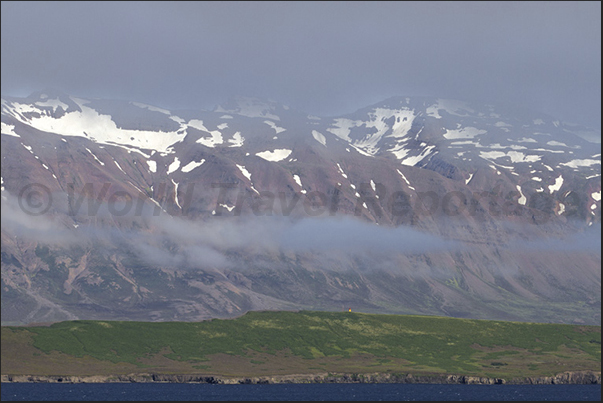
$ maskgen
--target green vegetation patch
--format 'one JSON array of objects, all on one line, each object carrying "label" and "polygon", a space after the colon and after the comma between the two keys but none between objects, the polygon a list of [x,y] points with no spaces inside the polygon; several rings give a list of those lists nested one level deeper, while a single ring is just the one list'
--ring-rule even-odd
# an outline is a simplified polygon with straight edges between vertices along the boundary
[{"label": "green vegetation patch", "polygon": [[[308,361],[307,366],[325,365],[336,369],[337,359],[347,363],[362,356],[366,361],[365,369],[374,372],[380,369],[436,373],[481,374],[488,367],[488,372],[500,375],[533,375],[539,368],[544,376],[567,370],[600,370],[600,326],[581,326],[474,320],[439,317],[302,311],[298,312],[250,312],[236,319],[195,322],[166,322],[160,323],[101,321],[74,321],[57,323],[48,327],[6,328],[12,332],[26,332],[31,335],[33,347],[47,354],[57,352],[73,357],[88,357],[113,363],[128,363],[143,368],[155,357],[197,364],[193,368],[210,369],[215,363],[215,356],[239,358],[256,366],[261,366],[271,356],[286,356]],[[5,329],[3,329],[1,343],[5,343]]]}]

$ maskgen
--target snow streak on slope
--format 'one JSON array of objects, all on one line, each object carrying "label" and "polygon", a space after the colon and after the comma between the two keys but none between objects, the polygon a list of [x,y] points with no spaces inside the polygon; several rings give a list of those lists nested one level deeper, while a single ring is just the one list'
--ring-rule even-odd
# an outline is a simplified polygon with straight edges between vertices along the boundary
[{"label": "snow streak on slope", "polygon": [[396,170],[402,178],[406,183],[409,188],[413,190],[415,190],[415,189],[411,184],[409,181],[402,172],[398,169],[396,169]]},{"label": "snow streak on slope", "polygon": [[182,167],[181,171],[187,173],[200,166],[205,162],[205,159],[200,159],[202,160],[198,162],[194,161],[189,162],[188,164],[183,167]]},{"label": "snow streak on slope", "polygon": [[86,149],[93,157],[96,161],[100,163],[100,165],[104,166],[105,165],[104,162],[103,162],[99,159],[97,157],[90,149],[86,148]]},{"label": "snow streak on slope", "polygon": [[300,191],[303,194],[307,193],[305,189],[303,189],[303,184],[302,184],[300,176],[294,173],[293,178],[298,185],[302,188]]},{"label": "snow streak on slope", "polygon": [[436,146],[432,145],[424,148],[419,155],[415,156],[408,157],[402,160],[401,163],[402,165],[413,166],[417,165],[420,162],[426,157],[430,155],[435,148],[435,147]]},{"label": "snow streak on slope", "polygon": [[236,165],[243,175],[250,181],[251,181],[251,173],[247,170],[245,166],[237,164]]}]

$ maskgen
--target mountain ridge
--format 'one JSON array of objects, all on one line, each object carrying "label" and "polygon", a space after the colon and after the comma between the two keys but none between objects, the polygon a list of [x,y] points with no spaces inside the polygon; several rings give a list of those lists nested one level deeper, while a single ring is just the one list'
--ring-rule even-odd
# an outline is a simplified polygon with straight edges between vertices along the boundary
[{"label": "mountain ridge", "polygon": [[[600,225],[600,146],[567,132],[562,123],[541,114],[517,116],[490,106],[439,99],[395,97],[338,117],[315,117],[278,104],[241,98],[210,111],[172,111],[132,101],[89,100],[41,91],[27,98],[2,97],[2,203],[8,217],[2,219],[2,317],[19,322],[81,318],[175,320],[229,317],[248,310],[314,308],[335,310],[352,303],[374,312],[443,314],[453,316],[600,323],[600,251],[588,246]],[[403,244],[414,245],[395,252],[390,247],[360,242],[367,232],[377,239],[394,230]],[[306,241],[312,234],[328,233],[322,252]],[[342,247],[333,228],[339,228],[357,248]],[[451,250],[444,247],[450,240],[465,246]],[[426,249],[411,240],[422,239],[432,247]],[[43,196],[39,204],[26,195]],[[574,249],[561,251],[556,241]]]}]

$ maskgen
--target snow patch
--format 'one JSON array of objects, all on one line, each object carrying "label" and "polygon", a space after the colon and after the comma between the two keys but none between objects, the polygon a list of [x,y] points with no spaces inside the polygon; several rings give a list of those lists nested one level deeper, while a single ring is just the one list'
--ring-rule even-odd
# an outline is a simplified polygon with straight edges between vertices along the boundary
[{"label": "snow patch", "polygon": [[537,140],[530,138],[523,137],[519,139],[518,138],[517,142],[522,143],[537,143]]},{"label": "snow patch", "polygon": [[301,187],[303,187],[300,176],[296,174],[294,174],[293,177],[294,181]]},{"label": "snow patch", "polygon": [[559,210],[557,211],[557,215],[560,215],[564,213],[565,211],[565,205],[563,203],[559,203]]},{"label": "snow patch", "polygon": [[485,130],[478,129],[474,127],[470,127],[460,128],[462,129],[449,130],[444,134],[444,138],[449,139],[454,139],[473,138],[481,134],[487,133],[487,131]]},{"label": "snow patch", "polygon": [[255,155],[268,161],[275,162],[281,161],[287,158],[292,152],[292,150],[286,149],[276,149],[273,151],[269,151],[269,150],[261,152],[256,153]]},{"label": "snow patch", "polygon": [[341,167],[339,163],[337,163],[337,166],[341,175],[345,178],[347,179],[348,177],[347,175]]},{"label": "snow patch", "polygon": [[326,139],[324,135],[319,132],[313,129],[312,134],[315,140],[322,144],[324,146],[326,146]]},{"label": "snow patch", "polygon": [[560,163],[560,165],[567,166],[572,168],[576,168],[590,166],[598,164],[599,164],[600,166],[601,162],[600,160],[588,159],[576,159],[570,161],[566,163]]},{"label": "snow patch", "polygon": [[244,165],[240,165],[236,164],[236,165],[243,175],[250,181],[251,181],[251,174],[246,168]]},{"label": "snow patch", "polygon": [[240,132],[236,132],[231,139],[228,140],[229,144],[230,142],[232,144],[228,146],[230,147],[239,147],[243,146],[245,139],[241,134]]},{"label": "snow patch", "polygon": [[104,162],[103,162],[97,158],[97,157],[90,149],[86,148],[85,148],[94,158],[97,162],[103,166],[105,165]]},{"label": "snow patch", "polygon": [[156,173],[157,169],[157,165],[156,161],[150,160],[148,160],[146,161],[149,166],[149,168],[150,172],[155,173]]},{"label": "snow patch", "polygon": [[60,107],[65,111],[67,111],[68,107],[69,106],[58,99],[49,99],[43,102],[36,102],[35,104],[39,106],[46,107],[52,107],[53,109],[53,113],[55,113],[57,108]]},{"label": "snow patch", "polygon": [[568,145],[562,142],[560,142],[552,140],[547,142],[547,145],[555,146],[559,146],[568,147]]},{"label": "snow patch", "polygon": [[426,157],[432,153],[432,151],[435,147],[435,145],[425,147],[419,155],[406,158],[401,161],[401,165],[414,166],[424,159]]},{"label": "snow patch", "polygon": [[219,204],[219,206],[229,211],[230,212],[236,207],[234,206],[229,206],[226,204],[221,204],[223,203]]},{"label": "snow patch", "polygon": [[216,145],[223,144],[223,138],[221,132],[216,130],[212,131],[208,130],[204,125],[202,120],[193,119],[188,122],[188,126],[192,127],[199,130],[207,132],[212,136],[208,138],[199,138],[196,142],[210,148],[215,148]]},{"label": "snow patch", "polygon": [[415,190],[415,189],[410,183],[403,173],[398,169],[397,170],[397,171],[402,178],[406,183],[410,189]]},{"label": "snow patch", "polygon": [[275,130],[276,134],[286,131],[286,129],[281,127],[279,127],[272,121],[267,120],[263,122]]},{"label": "snow patch", "polygon": [[197,162],[196,161],[192,161],[187,164],[183,167],[182,167],[181,171],[187,173],[193,170],[199,166],[203,165],[203,164],[205,161],[205,159],[201,159],[201,161]]},{"label": "snow patch", "polygon": [[527,155],[523,153],[516,151],[510,151],[506,152],[498,151],[490,151],[486,152],[481,150],[480,157],[487,160],[503,158],[504,157],[509,157],[513,163],[522,162],[535,162],[540,160],[542,156],[534,155]]},{"label": "snow patch", "polygon": [[520,194],[520,198],[518,199],[518,203],[521,205],[526,205],[527,199],[523,193],[522,194],[522,190],[520,186],[521,185],[516,185],[516,188]]},{"label": "snow patch", "polygon": [[374,156],[366,152],[360,148],[352,144],[350,144],[352,147],[362,155],[370,157],[372,157]]},{"label": "snow patch", "polygon": [[512,125],[501,121],[499,121],[495,123],[494,126],[501,128],[506,127],[513,127]]},{"label": "snow patch", "polygon": [[171,180],[174,185],[174,198],[175,202],[180,209],[182,209],[182,208],[179,202],[178,197],[178,188],[179,184],[177,183],[172,179]]},{"label": "snow patch", "polygon": [[125,174],[125,172],[121,167],[118,162],[114,160],[115,165]]},{"label": "snow patch", "polygon": [[477,142],[467,141],[454,141],[449,144],[451,145],[470,145],[479,146],[481,145]]},{"label": "snow patch", "polygon": [[[133,130],[118,128],[109,115],[101,115],[95,110],[86,106],[89,101],[73,97],[71,98],[82,110],[69,112],[59,118],[55,118],[41,113],[42,111],[30,105],[15,103],[3,103],[7,112],[24,123],[38,130],[65,136],[84,137],[99,143],[121,146],[126,145],[144,149],[149,149],[164,152],[170,151],[170,146],[183,140],[185,133],[154,131]],[[21,114],[25,112],[38,112],[40,116],[27,119]]]},{"label": "snow patch", "polygon": [[14,130],[15,126],[13,125],[7,124],[3,122],[1,122],[1,133],[4,134],[16,137],[20,137]]},{"label": "snow patch", "polygon": [[349,119],[343,118],[337,118],[334,122],[335,127],[325,129],[340,138],[348,142],[352,141],[349,136],[351,128],[360,126],[365,122],[359,121],[354,121]]},{"label": "snow patch", "polygon": [[550,194],[551,194],[556,191],[558,191],[561,187],[564,181],[562,175],[558,175],[560,176],[555,179],[555,184],[551,185],[548,186]]},{"label": "snow patch", "polygon": [[[398,109],[376,108],[368,114],[370,120],[365,122],[359,121],[353,121],[345,119],[336,119],[340,124],[338,129],[327,129],[339,137],[352,143],[356,149],[362,149],[367,155],[374,156],[379,150],[378,145],[387,132],[391,130],[391,133],[386,137],[402,138],[406,136],[411,127],[415,116],[413,110],[405,109]],[[354,126],[361,126],[363,125],[367,128],[374,128],[376,132],[366,134],[364,138],[352,142],[349,138],[350,129]],[[386,123],[393,118],[393,123],[391,127]]]},{"label": "snow patch", "polygon": [[169,165],[167,173],[168,175],[176,171],[180,166],[180,162],[178,157],[175,157],[174,161]]}]

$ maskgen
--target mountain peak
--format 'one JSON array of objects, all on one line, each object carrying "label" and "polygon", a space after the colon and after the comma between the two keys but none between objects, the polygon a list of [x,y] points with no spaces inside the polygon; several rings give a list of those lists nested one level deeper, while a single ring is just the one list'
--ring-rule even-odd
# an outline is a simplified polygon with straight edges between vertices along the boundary
[{"label": "mountain peak", "polygon": [[242,96],[238,95],[231,98],[223,105],[217,106],[214,110],[214,112],[221,112],[232,113],[248,117],[260,117],[275,120],[280,120],[280,117],[274,113],[281,109],[287,110],[288,108],[282,106],[276,102],[271,100],[263,100],[258,98]]}]

